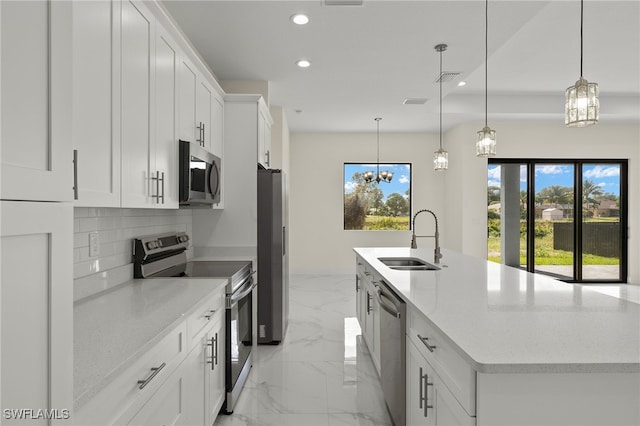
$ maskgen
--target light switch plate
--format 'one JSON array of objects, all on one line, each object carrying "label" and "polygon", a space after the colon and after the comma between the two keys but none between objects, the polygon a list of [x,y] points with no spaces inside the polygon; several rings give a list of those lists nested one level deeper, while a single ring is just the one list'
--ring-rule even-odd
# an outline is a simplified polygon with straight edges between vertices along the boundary
[{"label": "light switch plate", "polygon": [[98,232],[92,232],[90,233],[89,234],[89,257],[95,257],[99,256],[99,236]]}]

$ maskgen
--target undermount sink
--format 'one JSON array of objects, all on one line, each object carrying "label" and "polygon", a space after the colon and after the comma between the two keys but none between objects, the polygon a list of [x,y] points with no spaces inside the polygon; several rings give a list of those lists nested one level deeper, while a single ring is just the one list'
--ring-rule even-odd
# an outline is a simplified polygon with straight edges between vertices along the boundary
[{"label": "undermount sink", "polygon": [[377,259],[391,269],[398,270],[412,271],[425,270],[439,270],[440,268],[425,261],[421,259],[413,257],[382,257]]}]

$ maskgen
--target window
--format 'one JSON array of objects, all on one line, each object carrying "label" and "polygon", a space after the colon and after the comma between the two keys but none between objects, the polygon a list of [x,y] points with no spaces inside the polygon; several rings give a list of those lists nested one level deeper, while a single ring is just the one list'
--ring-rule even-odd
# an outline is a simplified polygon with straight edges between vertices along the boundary
[{"label": "window", "polygon": [[379,164],[380,172],[385,171],[393,173],[392,182],[366,182],[364,176],[367,171],[372,171],[377,174],[376,164],[354,163],[344,163],[344,230],[409,230],[411,213],[411,163]]},{"label": "window", "polygon": [[488,259],[533,272],[545,273],[570,282],[627,282],[627,160],[508,160],[490,159],[488,166]]}]

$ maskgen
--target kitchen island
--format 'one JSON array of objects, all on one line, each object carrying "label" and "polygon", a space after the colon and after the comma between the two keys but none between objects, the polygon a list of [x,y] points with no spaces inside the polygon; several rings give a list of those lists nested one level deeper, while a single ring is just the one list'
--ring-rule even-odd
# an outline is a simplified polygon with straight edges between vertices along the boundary
[{"label": "kitchen island", "polygon": [[[433,263],[433,249],[391,248],[356,248],[359,288],[370,293],[358,303],[359,318],[365,329],[374,330],[367,341],[375,363],[379,353],[375,331],[375,310],[370,308],[370,295],[376,293],[376,284],[385,283],[407,304],[406,346],[407,360],[407,424],[506,424],[553,425],[576,424],[587,425],[640,424],[640,304],[606,295],[583,286],[567,284],[548,277],[446,250],[437,271],[392,270],[378,259],[388,257],[414,257]],[[432,371],[430,376],[422,371]]]}]

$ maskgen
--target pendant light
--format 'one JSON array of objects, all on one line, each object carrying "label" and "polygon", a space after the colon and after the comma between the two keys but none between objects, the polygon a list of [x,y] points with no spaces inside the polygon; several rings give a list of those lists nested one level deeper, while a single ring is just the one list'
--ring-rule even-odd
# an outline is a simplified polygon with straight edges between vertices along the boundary
[{"label": "pendant light", "polygon": [[379,168],[380,164],[379,159],[379,123],[382,118],[378,117],[374,119],[377,123],[377,157],[375,179],[374,178],[374,171],[368,171],[364,173],[364,178],[367,183],[371,182],[375,180],[378,185],[381,181],[388,183],[392,181],[393,173],[388,171],[384,171],[380,172]]},{"label": "pendant light", "polygon": [[487,123],[488,107],[488,88],[487,90],[488,84],[488,0],[485,0],[485,125],[483,129],[477,132],[476,155],[479,157],[491,157],[496,155],[496,132],[489,127]]},{"label": "pendant light", "polygon": [[580,78],[574,85],[567,88],[565,92],[565,124],[569,127],[583,127],[595,124],[599,121],[599,91],[597,83],[590,83],[582,76],[583,66],[583,0],[581,0],[580,17]]},{"label": "pendant light", "polygon": [[434,170],[448,170],[448,152],[442,149],[442,85],[443,81],[442,62],[442,52],[446,51],[447,47],[447,44],[439,44],[435,46],[435,50],[440,53],[440,72],[439,76],[440,102],[439,127],[440,128],[439,135],[439,149],[434,152],[433,162],[434,164]]}]

